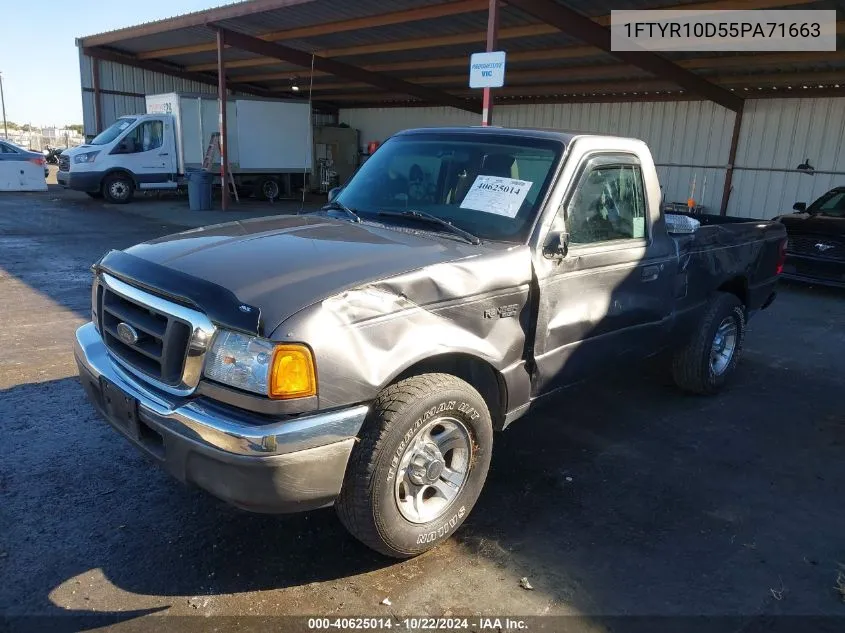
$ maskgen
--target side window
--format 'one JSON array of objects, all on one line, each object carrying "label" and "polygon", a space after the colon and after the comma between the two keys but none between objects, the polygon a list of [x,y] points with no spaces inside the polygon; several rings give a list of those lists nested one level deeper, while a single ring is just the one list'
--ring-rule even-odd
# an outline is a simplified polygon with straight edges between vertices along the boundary
[{"label": "side window", "polygon": [[3,143],[0,143],[0,153],[11,154],[15,154],[19,153],[19,152],[10,146]]},{"label": "side window", "polygon": [[125,137],[124,142],[128,147],[127,153],[137,153],[149,151],[162,147],[163,131],[163,121],[144,121]]},{"label": "side window", "polygon": [[626,163],[593,165],[587,168],[580,180],[576,191],[566,208],[565,221],[571,245],[583,245],[618,240],[641,239],[646,237],[646,208],[641,170],[638,165]]}]

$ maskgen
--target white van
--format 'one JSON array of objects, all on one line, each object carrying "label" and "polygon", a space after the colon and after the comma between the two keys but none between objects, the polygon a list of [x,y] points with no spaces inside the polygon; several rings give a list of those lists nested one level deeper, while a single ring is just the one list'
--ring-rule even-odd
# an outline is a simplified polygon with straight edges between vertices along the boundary
[{"label": "white van", "polygon": [[[175,189],[184,183],[187,172],[201,168],[213,134],[218,131],[218,100],[211,95],[176,93],[168,93],[146,97],[147,114],[122,116],[89,143],[64,151],[59,158],[58,183],[68,188],[85,192],[94,197],[120,204],[130,201],[136,190],[158,190]],[[310,107],[307,102],[238,97],[227,101],[229,165],[240,194],[253,193],[265,199],[273,199],[290,194],[295,187],[304,185],[312,164],[312,132]],[[211,170],[219,174],[219,153],[215,153]]]}]

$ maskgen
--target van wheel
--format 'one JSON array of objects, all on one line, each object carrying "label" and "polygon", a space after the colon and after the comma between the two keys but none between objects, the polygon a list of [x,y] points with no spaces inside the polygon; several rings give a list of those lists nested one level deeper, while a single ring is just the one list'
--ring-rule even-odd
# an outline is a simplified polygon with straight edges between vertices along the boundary
[{"label": "van wheel", "polygon": [[672,369],[674,380],[680,388],[693,393],[709,395],[717,392],[726,384],[736,368],[744,341],[746,323],[744,306],[734,294],[719,292],[710,300],[700,321],[687,343],[676,351],[673,358]]},{"label": "van wheel", "polygon": [[123,204],[127,203],[132,199],[134,191],[134,181],[126,174],[118,173],[107,176],[104,180],[102,187],[102,194],[106,201],[115,204]]},{"label": "van wheel", "polygon": [[268,176],[260,179],[254,189],[254,191],[260,199],[269,201],[270,200],[276,200],[280,198],[281,188],[278,179],[272,176]]},{"label": "van wheel", "polygon": [[492,426],[490,414],[483,399],[473,387],[455,376],[432,373],[411,377],[387,387],[376,399],[351,456],[336,507],[341,522],[359,540],[374,550],[391,557],[408,558],[430,549],[453,534],[465,520],[479,496],[488,472],[492,448]]}]

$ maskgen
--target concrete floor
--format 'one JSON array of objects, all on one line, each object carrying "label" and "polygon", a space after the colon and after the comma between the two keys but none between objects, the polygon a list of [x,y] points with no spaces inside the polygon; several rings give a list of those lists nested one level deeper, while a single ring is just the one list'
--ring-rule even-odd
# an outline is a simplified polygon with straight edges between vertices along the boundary
[{"label": "concrete floor", "polygon": [[[142,616],[193,615],[568,615],[566,631],[636,630],[641,620],[614,616],[732,616],[737,619],[714,630],[757,630],[755,616],[800,615],[840,616],[837,625],[845,625],[845,604],[835,585],[845,557],[845,405],[845,293],[817,288],[786,286],[772,308],[751,322],[743,360],[733,385],[716,399],[681,396],[656,368],[613,377],[569,390],[497,437],[490,477],[473,513],[454,539],[416,559],[399,563],[376,555],[345,534],[331,510],[288,516],[251,515],[225,506],[201,491],[187,489],[156,469],[94,414],[77,382],[70,341],[75,328],[89,319],[89,265],[105,251],[178,230],[157,211],[145,215],[52,191],[46,194],[0,194],[0,612],[0,616],[100,615],[104,620],[19,620],[14,628],[80,629],[103,623],[154,625]],[[244,620],[214,620],[217,629],[244,627]],[[710,620],[681,620],[681,631]],[[527,576],[534,590],[521,589],[519,578]],[[791,619],[792,630],[812,630]]]}]

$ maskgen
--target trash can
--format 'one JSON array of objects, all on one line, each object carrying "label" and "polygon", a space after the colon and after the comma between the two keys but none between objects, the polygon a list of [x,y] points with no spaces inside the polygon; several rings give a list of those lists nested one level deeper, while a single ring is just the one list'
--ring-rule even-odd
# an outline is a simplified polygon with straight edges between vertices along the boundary
[{"label": "trash can", "polygon": [[190,210],[195,211],[211,210],[212,206],[212,187],[215,175],[211,172],[203,170],[187,172],[189,205]]}]

